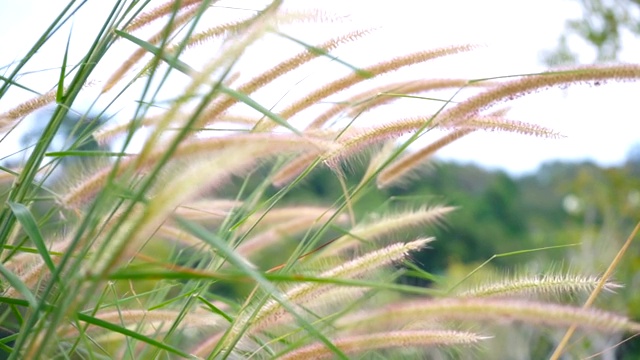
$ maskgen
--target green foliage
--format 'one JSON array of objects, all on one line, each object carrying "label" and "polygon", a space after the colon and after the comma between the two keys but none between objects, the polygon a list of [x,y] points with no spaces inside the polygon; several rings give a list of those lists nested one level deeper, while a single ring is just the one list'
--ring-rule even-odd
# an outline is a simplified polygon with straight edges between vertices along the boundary
[{"label": "green foliage", "polygon": [[640,2],[636,0],[578,0],[583,13],[581,18],[568,20],[566,24],[566,33],[559,38],[559,44],[555,49],[544,54],[543,61],[549,65],[574,64],[579,62],[579,55],[573,52],[567,43],[569,38],[576,36],[595,49],[597,55],[593,62],[603,62],[616,60],[621,49],[621,39],[624,32],[629,32],[634,35],[640,35],[640,20],[639,16]]}]

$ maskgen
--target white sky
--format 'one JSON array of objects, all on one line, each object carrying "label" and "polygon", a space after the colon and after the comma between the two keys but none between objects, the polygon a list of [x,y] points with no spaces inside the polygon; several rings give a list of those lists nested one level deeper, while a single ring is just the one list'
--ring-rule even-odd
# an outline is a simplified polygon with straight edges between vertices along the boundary
[{"label": "white sky", "polygon": [[[409,72],[393,75],[399,78],[419,78],[450,77],[479,78],[537,72],[546,70],[540,61],[540,51],[554,49],[566,19],[580,17],[580,10],[575,1],[561,0],[518,1],[498,0],[410,1],[406,0],[382,1],[349,0],[311,1],[294,1],[296,7],[318,7],[342,14],[351,14],[348,27],[353,28],[354,24],[374,24],[382,26],[372,36],[335,54],[344,60],[357,66],[364,66],[414,50],[464,43],[484,44],[483,48],[472,53],[439,60]],[[564,134],[566,138],[551,140],[499,133],[474,134],[451,145],[440,153],[440,157],[480,163],[485,166],[503,168],[515,174],[533,170],[541,163],[553,159],[591,159],[603,164],[621,163],[632,144],[640,142],[640,114],[637,103],[640,98],[640,83],[611,83],[601,87],[575,86],[565,90],[546,91],[504,105],[510,107],[509,118],[548,126]],[[32,0],[0,0],[0,33],[4,48],[0,55],[0,67],[22,57],[67,2],[59,0],[40,1]],[[58,33],[56,41],[47,45],[27,70],[55,69],[24,77],[21,81],[39,92],[48,91],[56,82],[67,39],[71,32],[71,56],[77,60],[93,37],[97,23],[96,11],[108,11],[111,1],[90,0],[86,9],[80,10],[89,15],[75,17],[72,30],[68,27]],[[290,91],[313,87],[313,81],[324,81],[326,74],[335,64],[323,62],[295,78],[270,100],[267,95],[266,105]],[[421,112],[435,105],[424,100],[403,100],[400,105],[376,112],[375,117],[401,117],[401,113]],[[640,41],[625,34],[622,61],[640,60]],[[313,44],[328,38],[323,28],[308,30],[298,30],[290,34]],[[0,104],[0,113],[31,97],[28,93],[14,90]],[[266,64],[271,55],[282,57],[279,46],[285,46],[283,39],[275,39],[257,59]],[[579,43],[575,43],[586,61],[593,57],[592,50]],[[231,6],[251,7],[252,1],[224,1]],[[239,11],[220,9],[219,17]],[[10,151],[5,141],[0,150],[3,155]],[[6,69],[0,69],[0,74],[8,75]],[[331,25],[338,29],[341,24]],[[301,49],[292,45],[296,52]]]}]

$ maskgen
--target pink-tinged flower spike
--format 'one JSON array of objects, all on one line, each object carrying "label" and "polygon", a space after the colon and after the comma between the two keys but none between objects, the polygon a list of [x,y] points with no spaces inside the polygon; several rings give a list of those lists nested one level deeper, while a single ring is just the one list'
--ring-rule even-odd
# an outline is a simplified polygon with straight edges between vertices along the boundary
[{"label": "pink-tinged flower spike", "polygon": [[[342,278],[353,279],[369,276],[377,270],[388,266],[405,258],[410,252],[422,249],[434,239],[428,238],[405,243],[396,243],[375,251],[370,252],[322,273],[317,277],[331,279],[338,279]],[[249,324],[248,333],[262,330],[279,321],[287,312],[277,300],[268,300],[264,305],[255,311],[246,310],[240,314],[229,330],[225,340],[229,343],[239,336],[243,336],[241,330]],[[294,304],[301,304],[314,299],[319,295],[333,289],[336,285],[330,283],[308,282],[293,287],[284,293],[287,300]],[[207,351],[204,345],[195,352],[199,355]],[[208,340],[205,344],[209,344]]]},{"label": "pink-tinged flower spike", "polygon": [[[462,45],[442,48],[413,53],[374,65],[364,69],[366,73],[376,76],[396,70],[408,66],[445,56],[472,50],[476,47],[469,45]],[[281,117],[288,121],[294,115],[315,104],[319,101],[331,95],[339,92],[367,79],[367,78],[358,73],[353,73],[330,83],[305,96],[281,112]],[[271,129],[276,125],[272,122],[263,122],[259,129],[263,131]]]},{"label": "pink-tinged flower spike", "polygon": [[[151,334],[158,334],[163,327],[167,331],[178,319],[182,319],[177,326],[178,328],[193,327],[213,327],[222,324],[221,317],[206,311],[200,311],[193,313],[182,314],[181,311],[173,310],[155,310],[151,311],[140,309],[133,309],[129,310],[120,310],[99,312],[93,316],[95,318],[110,323],[126,326],[136,325],[143,332]],[[65,338],[76,336],[80,330],[74,326],[66,326],[57,331],[58,336]],[[102,331],[109,332],[104,328],[93,325],[81,330],[84,332],[96,333]]]},{"label": "pink-tinged flower spike", "polygon": [[[265,72],[252,79],[238,88],[238,92],[248,95],[269,84],[278,78],[292,71],[310,61],[320,56],[319,53],[308,49],[282,62]],[[235,98],[227,97],[211,106],[202,116],[204,120],[203,123],[210,124],[214,122],[219,121],[223,118],[222,114],[233,105],[239,101]],[[358,30],[345,35],[333,38],[315,47],[329,52],[341,45],[359,39],[365,35],[369,34],[370,30]]]},{"label": "pink-tinged flower spike", "polygon": [[[305,209],[301,207],[298,214],[287,221],[271,226],[264,231],[259,232],[245,240],[235,249],[238,253],[246,257],[257,254],[262,250],[279,242],[285,241],[295,235],[312,229],[324,225],[328,222],[333,220],[335,210],[330,211],[326,209],[323,214],[304,213]],[[334,218],[336,222],[345,222],[347,218],[345,215]]]},{"label": "pink-tinged flower spike", "polygon": [[481,116],[466,120],[461,128],[469,128],[488,131],[501,131],[517,133],[523,135],[539,137],[553,139],[562,138],[563,135],[551,129],[535,124],[525,122],[508,120],[502,117],[490,116]]},{"label": "pink-tinged flower spike", "polygon": [[[318,275],[318,277],[330,279],[335,278],[345,278],[356,279],[371,273],[375,270],[385,267],[397,261],[404,259],[410,252],[422,249],[435,239],[428,238],[413,241],[408,243],[396,243],[356,258],[348,262],[326,271]],[[321,291],[326,291],[327,286],[331,287],[332,285],[313,283],[304,283],[294,287],[285,293],[286,297],[292,302],[297,303],[312,298]],[[253,326],[257,329],[263,328],[271,321],[280,317],[286,312],[278,301],[271,300],[261,308],[257,316],[253,318]]]},{"label": "pink-tinged flower spike", "polygon": [[[262,134],[250,133],[211,138],[195,139],[180,145],[173,156],[173,160],[181,160],[208,154],[212,155],[243,144],[250,146],[254,144],[272,144],[274,152],[281,148],[286,154],[287,148],[298,147],[302,150],[316,151],[320,150],[325,151],[334,147],[330,142],[286,134]],[[67,209],[78,209],[90,202],[105,185],[109,175],[112,170],[112,164],[99,170],[95,171],[76,185],[70,187],[66,194],[58,199],[59,203]],[[159,150],[155,150],[148,156],[144,162],[138,162],[136,157],[124,159],[116,171],[116,175],[122,175],[127,171],[142,172],[157,162],[162,156],[164,152],[164,147],[159,145]],[[132,169],[134,163],[138,164],[138,168]]]},{"label": "pink-tinged flower spike", "polygon": [[377,144],[392,139],[396,139],[406,134],[421,130],[432,118],[432,116],[412,118],[388,122],[377,126],[364,129],[358,129],[347,131],[342,137],[338,139],[338,145],[334,151],[327,153],[324,157],[328,166],[333,169],[337,169],[342,159],[350,157],[360,153],[362,149],[367,147],[373,144]]},{"label": "pink-tinged flower spike", "polygon": [[377,179],[377,184],[378,188],[385,188],[401,182],[406,179],[409,175],[430,159],[433,154],[445,146],[461,138],[474,131],[475,129],[466,128],[455,130],[450,133],[418,151],[406,155],[390,164],[379,173]]},{"label": "pink-tinged flower spike", "polygon": [[[95,275],[101,278],[115,269],[119,264],[130,259],[139,249],[171,215],[176,208],[187,201],[219,184],[230,176],[244,172],[258,161],[270,157],[293,152],[308,150],[317,146],[301,137],[289,136],[271,136],[260,141],[256,137],[252,143],[233,142],[215,152],[186,152],[179,154],[185,161],[170,163],[156,183],[162,185],[149,194],[149,201],[143,204],[136,204],[127,218],[116,228],[111,229],[110,234],[104,234],[110,240],[103,243],[95,253],[95,259],[88,261],[84,271],[91,275]],[[195,150],[202,149],[197,146]]]},{"label": "pink-tinged flower spike", "polygon": [[455,209],[454,207],[435,205],[437,206],[425,207],[415,210],[411,210],[400,212],[385,216],[369,223],[361,224],[350,230],[348,234],[340,237],[318,254],[323,257],[336,255],[357,247],[380,243],[386,241],[388,244],[390,236],[396,233],[410,229],[420,227],[431,224],[437,224],[442,221],[444,217]]},{"label": "pink-tinged flower spike", "polygon": [[590,82],[600,83],[609,80],[623,81],[640,79],[640,65],[632,64],[623,64],[621,65],[590,65],[564,71],[552,71],[534,75],[528,75],[516,80],[507,82],[501,85],[494,87],[461,102],[440,114],[436,119],[436,124],[461,124],[470,117],[487,108],[505,100],[512,100],[537,90],[554,86],[569,85],[573,83]]},{"label": "pink-tinged flower spike", "polygon": [[455,128],[448,134],[425,147],[415,152],[406,155],[390,164],[379,173],[377,180],[377,184],[379,188],[383,188],[397,184],[405,180],[417,169],[427,161],[440,149],[476,130],[513,132],[525,135],[549,138],[557,138],[563,136],[552,130],[539,125],[516,121],[507,120],[499,116],[477,116],[467,120],[460,126]]},{"label": "pink-tinged flower spike", "polygon": [[441,299],[403,302],[390,305],[383,309],[374,310],[341,319],[336,325],[340,328],[382,327],[395,326],[418,319],[425,320],[430,319],[492,322],[502,324],[506,321],[517,321],[538,326],[561,327],[567,327],[577,324],[580,328],[609,333],[628,331],[635,333],[640,333],[640,324],[632,321],[626,317],[613,313],[596,309],[586,309],[573,306],[533,301],[493,298],[443,298]]},{"label": "pink-tinged flower spike", "polygon": [[[130,57],[126,59],[118,69],[110,76],[102,90],[102,94],[111,90],[124,76],[130,69],[149,52],[143,48],[138,48]],[[190,8],[184,13],[177,16],[176,17],[171,24],[171,28],[168,29],[164,27],[158,32],[147,40],[148,43],[153,44],[159,43],[169,34],[192,19],[194,15],[198,10],[196,6]]]},{"label": "pink-tinged flower spike", "polygon": [[[549,273],[542,275],[503,276],[499,281],[480,284],[474,288],[458,292],[456,297],[465,298],[472,297],[476,298],[481,297],[532,296],[538,295],[559,297],[566,294],[587,293],[593,291],[601,280],[601,278],[596,276],[587,276],[576,274]],[[623,286],[610,281],[606,281],[604,287],[604,291],[613,292]]]},{"label": "pink-tinged flower spike", "polygon": [[[139,29],[149,24],[155,20],[169,14],[175,12],[176,2],[172,0],[165,3],[151,10],[140,15],[131,21],[128,27],[127,25],[126,31],[129,32]],[[187,9],[203,1],[201,0],[181,0],[179,3],[182,10]]]},{"label": "pink-tinged flower spike", "polygon": [[[58,89],[55,88],[39,96],[22,103],[11,109],[1,114],[0,115],[0,133],[4,133],[11,127],[16,125],[16,121],[23,118],[37,110],[42,108],[56,101],[56,98]],[[83,87],[90,87],[96,83],[92,81],[88,81]],[[66,92],[65,88],[62,93]]]},{"label": "pink-tinged flower spike", "polygon": [[55,101],[57,92],[56,88],[38,97],[29,100],[0,115],[0,132],[4,132],[9,127],[14,124],[14,121],[24,117],[36,110],[45,106]]},{"label": "pink-tinged flower spike", "polygon": [[[316,118],[308,125],[307,130],[313,130],[321,128],[327,121],[346,109],[348,109],[348,116],[354,117],[363,112],[388,103],[402,97],[402,94],[412,94],[424,92],[432,90],[447,88],[460,88],[468,85],[468,80],[460,79],[426,79],[428,80],[409,81],[399,82],[388,84],[365,91],[352,97],[345,101],[342,101],[334,105],[328,110]],[[483,86],[487,86],[491,84],[478,82],[474,85]]]},{"label": "pink-tinged flower spike", "polygon": [[[469,345],[490,338],[469,332],[455,331],[421,330],[401,330],[354,336],[347,336],[340,338],[334,339],[333,342],[340,350],[347,354],[354,355],[373,350],[413,347],[435,347],[461,345]],[[333,359],[335,354],[323,344],[316,343],[297,349],[278,358],[282,360]]]}]

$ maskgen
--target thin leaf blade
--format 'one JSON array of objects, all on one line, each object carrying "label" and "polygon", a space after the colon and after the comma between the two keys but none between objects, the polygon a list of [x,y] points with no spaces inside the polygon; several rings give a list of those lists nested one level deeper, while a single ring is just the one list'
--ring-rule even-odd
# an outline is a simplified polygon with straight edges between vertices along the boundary
[{"label": "thin leaf blade", "polygon": [[37,224],[33,216],[27,207],[23,204],[12,202],[7,202],[8,205],[21,225],[25,232],[33,242],[48,269],[53,273],[55,272],[55,266],[51,258],[43,237]]}]

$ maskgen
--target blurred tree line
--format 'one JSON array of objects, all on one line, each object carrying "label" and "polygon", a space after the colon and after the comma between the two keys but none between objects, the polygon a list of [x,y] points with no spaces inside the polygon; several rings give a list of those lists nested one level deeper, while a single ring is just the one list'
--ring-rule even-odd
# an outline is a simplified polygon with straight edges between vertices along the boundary
[{"label": "blurred tree line", "polygon": [[575,44],[572,40],[579,39],[595,50],[595,57],[590,62],[602,62],[616,60],[622,47],[622,40],[625,33],[637,36],[640,32],[640,0],[571,0],[577,2],[581,8],[582,14],[581,18],[567,20],[564,33],[559,38],[556,48],[546,52],[542,55],[542,61],[548,65],[559,65],[585,62],[575,51]]},{"label": "blurred tree line", "polygon": [[[543,165],[537,172],[515,178],[503,171],[487,170],[474,165],[449,162],[438,162],[418,181],[407,182],[406,186],[382,190],[371,189],[355,203],[354,212],[359,221],[375,210],[383,213],[390,207],[405,209],[430,204],[444,204],[459,207],[443,224],[419,230],[421,234],[434,234],[437,239],[431,248],[413,257],[429,273],[452,275],[453,271],[463,272],[463,276],[494,255],[536,249],[541,250],[496,258],[486,267],[502,275],[516,271],[540,274],[553,270],[572,270],[595,275],[603,273],[640,218],[640,144],[631,150],[624,164],[604,168],[591,162],[553,162]],[[628,315],[635,320],[640,320],[640,284],[640,243],[635,241],[615,274],[615,281],[625,284],[616,297],[603,297],[609,306],[619,309],[626,307]],[[318,167],[287,194],[283,201],[290,204],[315,203],[329,206],[344,193],[335,174],[325,167]],[[640,353],[640,341],[627,341],[619,347],[618,354],[621,359],[632,359]],[[354,164],[348,171],[347,186],[354,187],[364,172],[365,165]],[[268,175],[260,170],[252,175],[257,183]],[[274,195],[278,189],[270,189],[266,195]],[[568,245],[562,248],[542,249],[559,245]],[[236,187],[245,181],[237,181]],[[413,235],[406,233],[407,240]],[[619,302],[616,307],[611,301]]]},{"label": "blurred tree line", "polygon": [[[640,217],[640,144],[629,153],[624,165],[609,167],[601,167],[591,162],[547,162],[537,172],[516,177],[499,170],[487,170],[472,164],[460,164],[452,162],[438,162],[418,181],[411,181],[401,187],[379,190],[372,188],[355,203],[354,210],[358,220],[366,219],[365,214],[375,211],[383,213],[390,208],[413,208],[429,204],[444,204],[459,207],[441,226],[434,226],[432,230],[440,239],[436,246],[448,256],[437,255],[425,262],[425,266],[436,272],[446,268],[452,261],[469,262],[487,259],[495,254],[533,248],[578,243],[588,234],[613,237],[618,241],[624,241]],[[329,206],[343,195],[343,190],[335,174],[325,167],[318,167],[286,194],[283,201],[292,204],[317,203]],[[355,163],[346,171],[347,186],[355,187],[366,166]],[[497,264],[508,265],[520,263],[520,259],[506,257],[495,260]],[[565,250],[547,252],[550,260],[562,260]],[[256,182],[268,176],[261,169],[252,175]],[[278,189],[271,189],[266,195],[274,195]],[[233,187],[245,186],[238,181]],[[236,189],[228,189],[231,195]]]}]

